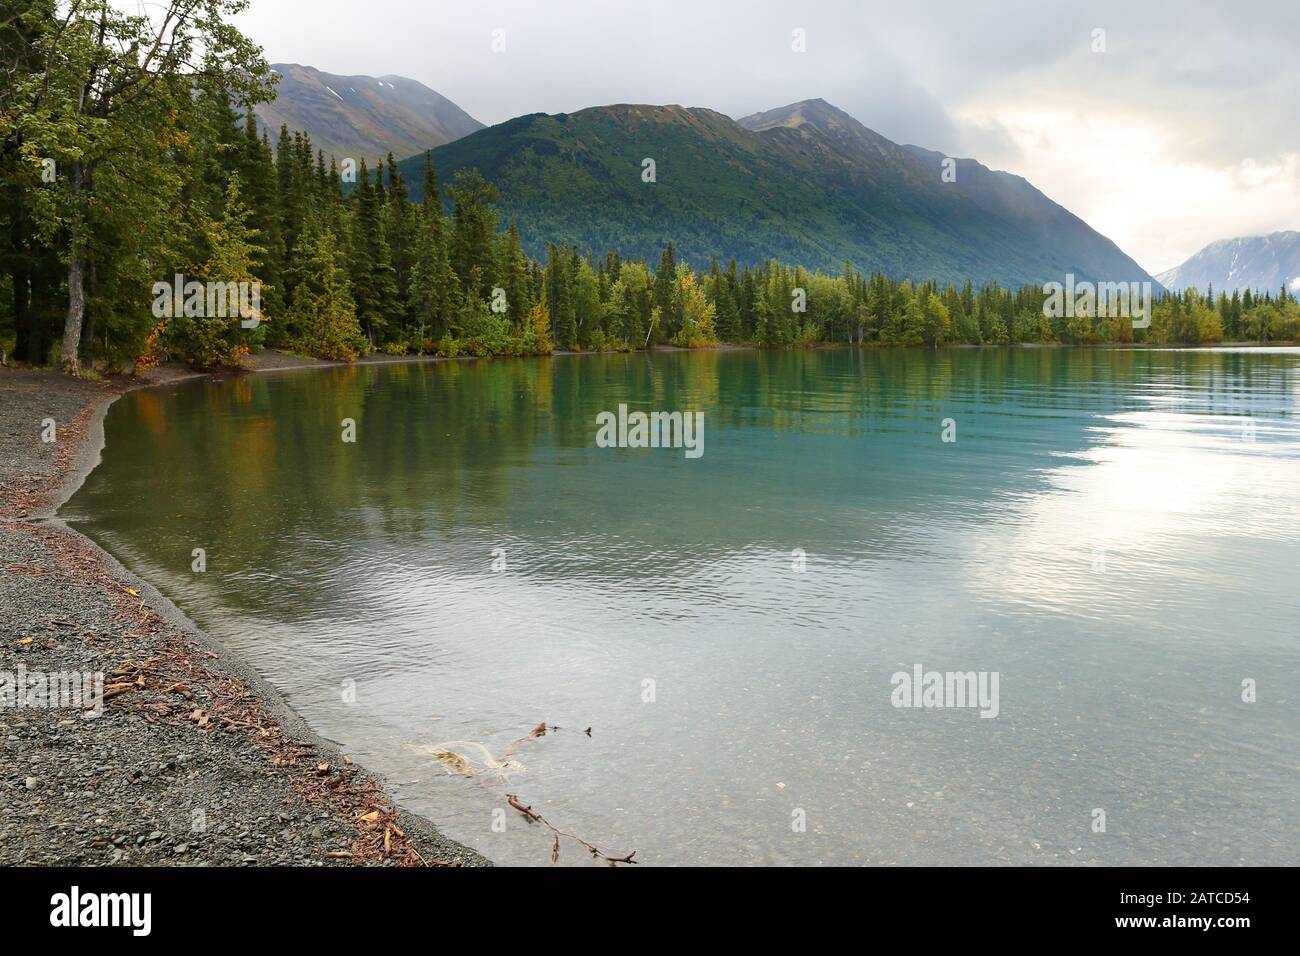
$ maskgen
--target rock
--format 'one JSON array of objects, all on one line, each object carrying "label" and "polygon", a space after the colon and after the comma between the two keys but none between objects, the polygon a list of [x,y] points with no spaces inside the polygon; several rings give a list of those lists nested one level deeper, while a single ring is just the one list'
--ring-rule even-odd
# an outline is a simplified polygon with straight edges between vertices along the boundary
[{"label": "rock", "polygon": [[25,779],[25,787],[30,791],[36,790],[38,786],[38,778],[30,776]]}]

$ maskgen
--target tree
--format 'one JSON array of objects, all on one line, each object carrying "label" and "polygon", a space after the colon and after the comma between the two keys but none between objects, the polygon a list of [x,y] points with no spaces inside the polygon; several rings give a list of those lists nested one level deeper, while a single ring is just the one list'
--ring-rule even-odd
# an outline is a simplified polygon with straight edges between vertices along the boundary
[{"label": "tree", "polygon": [[697,284],[694,274],[688,271],[679,278],[679,299],[682,304],[683,318],[681,328],[672,340],[675,345],[688,348],[700,348],[716,344],[715,316],[716,308]]},{"label": "tree", "polygon": [[900,326],[898,330],[896,344],[909,345],[916,345],[921,344],[925,341],[926,329],[926,310],[922,301],[923,297],[928,297],[928,292],[922,290],[916,294],[909,295],[902,313]]},{"label": "tree", "polygon": [[601,324],[603,309],[599,289],[599,280],[591,264],[575,255],[571,263],[573,270],[573,302],[576,344],[588,348],[600,349],[605,347],[604,333]]},{"label": "tree", "polygon": [[19,78],[13,93],[15,128],[26,147],[62,166],[52,212],[67,270],[67,310],[64,326],[62,361],[66,370],[79,373],[82,330],[86,301],[86,264],[96,238],[90,223],[100,190],[100,168],[127,151],[136,168],[131,171],[144,182],[175,177],[168,152],[185,118],[195,115],[194,86],[226,89],[252,102],[267,98],[270,89],[269,70],[258,48],[227,21],[246,7],[246,0],[169,0],[154,17],[121,13],[109,0],[73,0],[61,21],[50,17],[50,5],[36,9],[42,24],[30,37],[43,68]]},{"label": "tree", "polygon": [[300,349],[319,358],[350,361],[364,353],[368,345],[356,317],[355,304],[348,288],[347,274],[336,238],[328,228],[320,228],[310,220],[302,238],[307,277],[295,291],[290,320],[298,334],[297,344]]},{"label": "tree", "polygon": [[193,294],[187,292],[177,315],[163,317],[162,336],[171,349],[196,367],[206,369],[236,365],[248,349],[249,336],[242,323],[248,320],[255,323],[252,330],[260,335],[260,296],[253,296],[256,281],[254,274],[260,249],[255,243],[256,232],[247,225],[248,212],[241,200],[237,178],[228,185],[222,218],[208,224],[205,247],[211,252],[200,272],[207,284]]},{"label": "tree", "polygon": [[466,294],[486,298],[490,296],[491,284],[487,281],[493,272],[493,237],[496,231],[496,213],[494,205],[500,198],[496,188],[486,182],[476,169],[458,171],[450,191],[454,206],[451,258],[453,270],[466,283],[473,270],[478,270],[479,283],[474,289],[466,285]]},{"label": "tree", "polygon": [[548,248],[545,287],[545,299],[552,324],[552,339],[561,348],[570,350],[577,347],[577,324],[575,298],[571,265],[577,254],[550,244]]},{"label": "tree", "polygon": [[669,338],[677,331],[675,319],[677,312],[676,296],[677,292],[677,264],[673,245],[670,241],[662,251],[658,268],[655,274],[653,290],[653,307],[658,310],[659,319],[655,324],[651,339],[656,341]]},{"label": "tree", "polygon": [[512,220],[500,245],[496,272],[500,286],[506,295],[507,315],[514,327],[519,328],[531,305],[531,298],[528,287],[528,261],[523,251],[517,224]]},{"label": "tree", "polygon": [[398,321],[405,303],[400,300],[397,278],[386,237],[381,224],[379,191],[382,180],[382,167],[377,172],[377,182],[372,184],[364,158],[360,164],[357,188],[352,197],[355,204],[351,242],[352,247],[350,257],[352,290],[358,317],[372,347],[384,341],[394,323]]},{"label": "tree", "polygon": [[554,350],[550,336],[551,319],[546,305],[539,301],[531,309],[526,320],[526,330],[527,350],[535,354],[543,355],[549,354]]},{"label": "tree", "polygon": [[[264,132],[260,137],[256,116],[252,108],[246,105],[244,115],[244,135],[239,159],[238,174],[250,215],[249,223],[257,232],[261,253],[257,274],[261,280],[263,308],[269,317],[281,319],[288,303],[282,288],[285,251],[280,230],[276,171],[273,154]],[[269,341],[275,341],[279,328],[268,329]]]},{"label": "tree", "polygon": [[401,317],[407,305],[411,275],[414,263],[413,237],[414,227],[411,217],[405,183],[397,169],[393,155],[390,151],[387,156],[389,183],[382,219],[383,234],[388,244],[396,290],[397,308],[391,310],[395,317]]},{"label": "tree", "polygon": [[949,309],[940,298],[931,291],[926,291],[924,298],[924,342],[936,347],[947,340],[951,332],[951,325]]},{"label": "tree", "polygon": [[409,286],[408,303],[422,349],[425,338],[440,339],[450,331],[451,318],[460,309],[460,286],[450,264],[445,224],[439,207],[426,203],[421,213],[414,249],[414,259]]}]

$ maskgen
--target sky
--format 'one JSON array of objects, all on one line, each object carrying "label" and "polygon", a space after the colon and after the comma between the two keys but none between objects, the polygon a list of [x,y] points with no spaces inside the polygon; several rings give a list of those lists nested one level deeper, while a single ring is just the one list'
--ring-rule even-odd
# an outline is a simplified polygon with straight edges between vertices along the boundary
[{"label": "sky", "polygon": [[[819,96],[896,142],[917,144],[1021,175],[1113,240],[1152,274],[1178,264],[1213,240],[1300,227],[1300,2],[1293,0],[1066,2],[1027,0],[981,3],[970,0],[807,0],[803,2],[679,0],[552,0],[524,2],[392,0],[370,6],[347,0],[254,0],[237,21],[274,62],[297,62],[337,74],[400,75],[422,81],[487,125],[530,112],[571,112],[590,106],[627,102],[709,107],[735,117]],[[795,30],[803,30],[804,50],[796,53]]]}]

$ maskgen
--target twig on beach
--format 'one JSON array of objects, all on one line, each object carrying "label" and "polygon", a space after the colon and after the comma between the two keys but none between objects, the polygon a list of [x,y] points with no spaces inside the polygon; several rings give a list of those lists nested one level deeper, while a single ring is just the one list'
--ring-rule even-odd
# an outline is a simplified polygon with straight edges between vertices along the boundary
[{"label": "twig on beach", "polygon": [[4,569],[7,573],[46,576],[56,573],[48,569],[27,566],[14,564],[6,565]]}]

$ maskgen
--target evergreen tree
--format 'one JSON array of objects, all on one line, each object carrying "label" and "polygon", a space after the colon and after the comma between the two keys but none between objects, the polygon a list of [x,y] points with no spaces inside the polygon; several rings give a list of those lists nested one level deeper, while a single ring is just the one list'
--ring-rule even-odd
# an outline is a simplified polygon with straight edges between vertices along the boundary
[{"label": "evergreen tree", "polygon": [[[465,295],[488,298],[492,287],[487,280],[494,270],[493,240],[496,230],[496,213],[494,205],[499,199],[496,189],[485,181],[476,169],[458,172],[450,191],[454,206],[451,257],[453,270],[465,283]],[[468,285],[471,272],[479,277],[477,286]]]},{"label": "evergreen tree", "polygon": [[[371,183],[369,172],[363,158],[359,166],[358,187],[353,193],[354,207],[351,242],[352,252],[350,258],[352,290],[357,316],[372,348],[385,342],[404,306],[399,297],[396,275],[387,241],[381,224],[378,193]],[[377,175],[382,179],[382,169]]]},{"label": "evergreen tree", "polygon": [[298,348],[319,358],[350,361],[367,351],[368,344],[358,323],[355,307],[349,288],[347,273],[336,237],[328,228],[319,228],[313,220],[303,238],[303,253],[305,257],[307,278],[296,288],[289,320],[296,333]]},{"label": "evergreen tree", "polygon": [[507,315],[513,326],[520,328],[532,305],[529,283],[527,258],[523,251],[517,224],[512,220],[501,244],[496,271],[506,296]]},{"label": "evergreen tree", "polygon": [[658,318],[651,333],[651,342],[668,340],[677,332],[677,325],[675,321],[677,310],[676,298],[678,285],[676,257],[671,240],[662,251],[658,268],[655,274],[654,284],[653,305]]},{"label": "evergreen tree", "polygon": [[[264,317],[252,294],[256,280],[254,274],[261,251],[256,242],[256,230],[248,226],[249,212],[241,200],[238,179],[232,178],[227,188],[222,217],[210,226],[207,247],[212,251],[201,272],[207,283],[221,283],[220,299],[214,294],[205,294],[201,305],[194,308],[186,301],[183,315],[173,319],[167,336],[198,368],[214,368],[238,364],[240,357],[247,353],[249,336],[260,337],[263,333],[260,324]],[[257,323],[254,329],[246,330],[243,325],[245,321]],[[246,313],[238,307],[246,300],[251,307]]]},{"label": "evergreen tree", "polygon": [[383,217],[383,231],[389,247],[398,303],[400,307],[392,310],[391,314],[400,319],[405,319],[405,305],[408,301],[411,275],[414,263],[414,230],[405,183],[400,176],[392,152],[387,155],[389,186]]},{"label": "evergreen tree", "polygon": [[445,226],[440,207],[426,202],[421,214],[415,248],[415,257],[409,286],[408,301],[411,316],[417,327],[417,336],[422,348],[425,339],[440,340],[451,332],[451,320],[460,310],[460,284],[451,267]]}]

